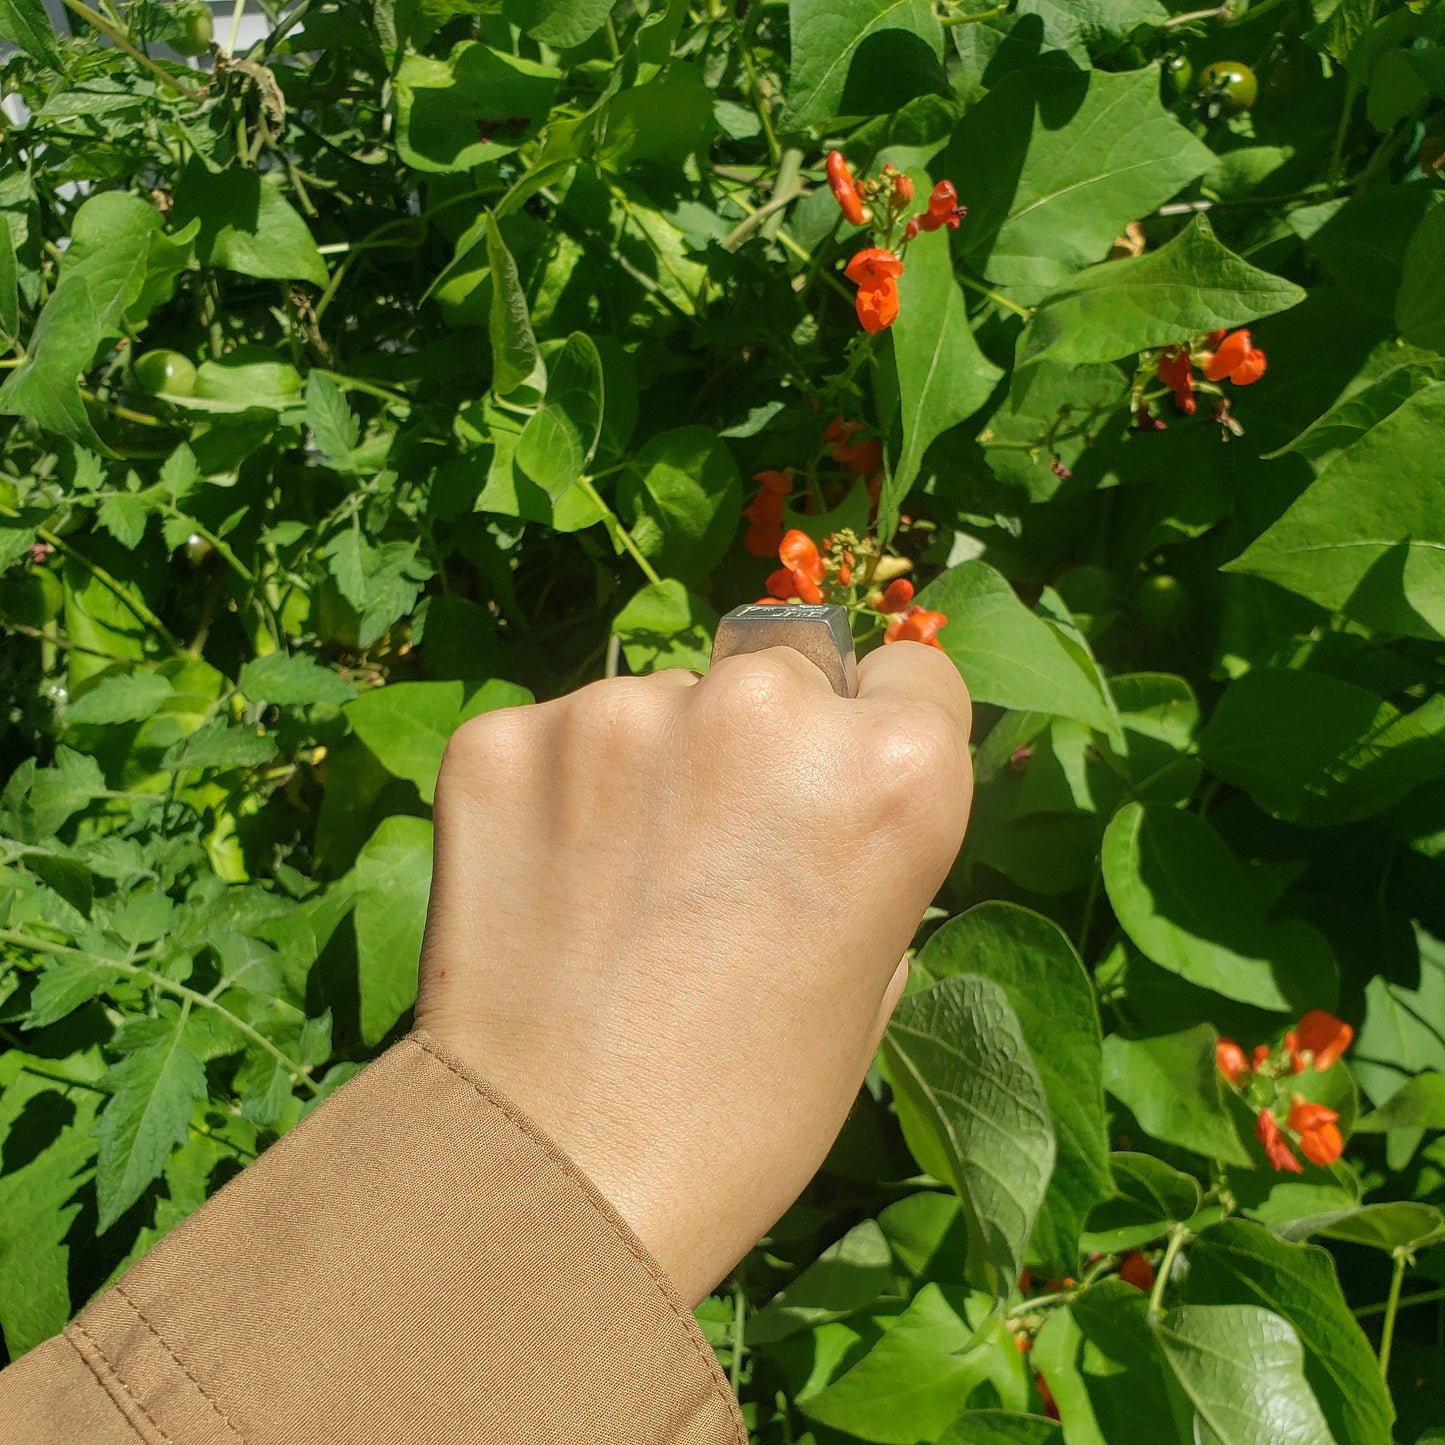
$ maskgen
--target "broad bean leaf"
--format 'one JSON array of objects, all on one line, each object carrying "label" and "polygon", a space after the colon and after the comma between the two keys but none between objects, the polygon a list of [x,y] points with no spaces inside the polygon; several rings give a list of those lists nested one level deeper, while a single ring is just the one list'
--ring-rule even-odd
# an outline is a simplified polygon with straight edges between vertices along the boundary
[{"label": "broad bean leaf", "polygon": [[553,47],[566,48],[581,45],[600,29],[613,9],[616,0],[505,0],[504,11],[510,21],[518,26],[533,38]]},{"label": "broad bean leaf", "polygon": [[1090,267],[1045,297],[1020,338],[1015,364],[1021,367],[1043,359],[1077,363],[1112,361],[1146,349],[1170,345],[1216,328],[1237,326],[1297,305],[1306,294],[1296,285],[1253,266],[1220,244],[1202,214],[1158,251]]},{"label": "broad bean leaf", "polygon": [[918,475],[926,449],[941,433],[967,419],[986,402],[1002,372],[977,348],[959,285],[953,274],[946,229],[920,236],[910,247],[907,266],[899,281],[900,315],[891,330],[902,430],[901,452],[885,480],[879,504],[879,531],[886,538],[896,528],[898,507]]},{"label": "broad bean leaf", "polygon": [[1445,1240],[1445,1212],[1432,1205],[1415,1201],[1402,1200],[1364,1204],[1301,1217],[1284,1226],[1281,1232],[1292,1238],[1303,1238],[1315,1234],[1391,1253],[1397,1250],[1416,1251]]},{"label": "broad bean leaf", "polygon": [[1152,1155],[1126,1151],[1111,1154],[1108,1159],[1115,1194],[1093,1209],[1088,1219],[1083,1245],[1091,1251],[1112,1252],[1138,1247],[1163,1236],[1172,1225],[1184,1223],[1197,1213],[1203,1200],[1197,1180]]},{"label": "broad bean leaf", "polygon": [[541,370],[540,357],[529,317],[526,297],[521,285],[515,261],[502,235],[498,221],[493,216],[487,225],[486,242],[492,281],[492,296],[489,325],[493,365],[492,388],[499,395],[506,395],[524,383],[533,382]]},{"label": "broad bean leaf", "polygon": [[1304,1349],[1304,1375],[1337,1440],[1357,1445],[1391,1445],[1394,1411],[1372,1349],[1343,1296],[1331,1255],[1316,1246],[1288,1243],[1263,1227],[1240,1220],[1226,1220],[1203,1231],[1190,1248],[1187,1292],[1190,1305],[1261,1305],[1292,1324]]},{"label": "broad bean leaf", "polygon": [[942,65],[943,33],[934,6],[922,0],[789,0],[789,25],[792,56],[786,109],[781,123],[785,130],[800,130],[825,124],[835,117],[881,115],[898,108],[914,97],[932,92],[947,94],[948,80]]},{"label": "broad bean leaf", "polygon": [[1396,299],[1395,318],[1400,335],[1405,341],[1445,353],[1445,278],[1441,275],[1440,258],[1445,251],[1445,207],[1436,204],[1425,214],[1411,236],[1404,258],[1400,288]]},{"label": "broad bean leaf", "polygon": [[603,411],[603,373],[597,349],[589,337],[580,332],[572,334],[549,365],[546,391],[542,406],[527,422],[517,442],[514,463],[546,492],[553,502],[575,484],[591,460],[600,435]]},{"label": "broad bean leaf", "polygon": [[613,622],[613,631],[619,638],[629,668],[635,675],[677,666],[704,672],[710,663],[712,640],[718,618],[714,610],[692,594],[679,581],[670,578],[641,588],[619,611]]},{"label": "broad bean leaf", "polygon": [[[1033,305],[1080,270],[1103,260],[1127,224],[1152,211],[1212,165],[1214,154],[1160,107],[1158,75],[1150,68],[1120,73],[1071,71],[1053,63],[1010,74],[965,116],[940,164],[940,174],[966,176],[970,213],[959,236],[967,259],[1021,304]],[[982,153],[995,159],[980,171],[974,160]]]},{"label": "broad bean leaf", "polygon": [[1057,1141],[1054,1173],[1034,1227],[1032,1255],[1063,1277],[1077,1268],[1079,1235],[1091,1208],[1111,1193],[1103,1093],[1101,1034],[1093,987],[1068,939],[1055,923],[1039,914],[1007,902],[987,902],[948,922],[930,937],[917,963],[934,979],[973,974],[990,980],[1004,991],[1043,1084]]},{"label": "broad bean leaf", "polygon": [[1120,924],[1138,948],[1154,962],[1197,985],[1263,1009],[1287,1012],[1313,995],[1322,1007],[1334,1002],[1329,980],[1334,968],[1328,947],[1314,929],[1296,920],[1268,923],[1253,901],[1243,869],[1216,832],[1198,816],[1166,807],[1133,803],[1120,810],[1105,833],[1101,862],[1105,887]]},{"label": "broad bean leaf", "polygon": [[872,1304],[891,1285],[894,1274],[893,1253],[877,1222],[866,1219],[833,1244],[747,1322],[746,1337],[753,1347],[774,1342],[829,1321],[846,1317]]},{"label": "broad bean leaf", "polygon": [[690,584],[700,584],[728,547],[736,532],[742,505],[742,490],[735,463],[726,445],[707,427],[689,426],[656,434],[638,450],[619,482],[618,495],[624,522],[629,522],[633,541],[659,572]]},{"label": "broad bean leaf", "polygon": [[460,41],[445,60],[409,53],[401,61],[394,83],[397,154],[406,165],[425,172],[456,172],[501,159],[512,153],[547,115],[555,94],[559,72],[555,68],[469,40]]},{"label": "broad bean leaf", "polygon": [[1250,1161],[1224,1103],[1223,1090],[1215,1059],[1216,1034],[1206,1023],[1179,1032],[1132,1039],[1114,1033],[1104,1039],[1104,1088],[1126,1105],[1150,1137],[1229,1164],[1248,1165]]},{"label": "broad bean leaf", "polygon": [[424,819],[395,814],[383,820],[359,853],[353,873],[361,1036],[366,1043],[375,1044],[385,1036],[415,1001],[421,947],[432,873],[432,824]]},{"label": "broad bean leaf", "polygon": [[415,782],[423,801],[430,804],[434,798],[436,783],[448,739],[463,722],[489,711],[529,703],[532,695],[518,685],[491,679],[467,694],[463,682],[401,682],[367,692],[346,706],[345,711],[353,729],[391,774]]},{"label": "broad bean leaf", "polygon": [[45,304],[21,362],[0,386],[0,407],[13,414],[26,415],[49,430],[99,450],[104,449],[85,412],[76,378],[88,369],[101,342],[119,333],[121,318],[139,294],[145,276],[151,236],[163,226],[159,212],[138,197],[125,192],[105,191],[86,200],[76,213],[57,285]]},{"label": "broad bean leaf", "polygon": [[882,1048],[907,1138],[923,1166],[955,1189],[968,1217],[971,1280],[1001,1297],[1013,1287],[1054,1167],[1056,1144],[1047,1095],[1005,990],[990,979],[959,973],[903,1000],[895,1012]]},{"label": "broad bean leaf", "polygon": [[1226,691],[1199,740],[1204,761],[1214,774],[1245,790],[1273,816],[1308,826],[1327,826],[1368,817],[1385,809],[1414,787],[1445,772],[1445,695],[1437,695],[1406,715],[1376,694],[1325,674],[1296,670],[1258,669],[1235,681]]},{"label": "broad bean leaf", "polygon": [[998,1350],[1002,1321],[989,1315],[985,1302],[960,1290],[932,1283],[925,1285],[878,1343],[843,1375],[821,1391],[797,1402],[808,1418],[846,1431],[848,1436],[887,1445],[915,1445],[916,1441],[937,1439],[981,1385],[1009,1405],[1022,1410],[1027,1398],[1018,1352]]},{"label": "broad bean leaf", "polygon": [[1015,709],[1073,718],[1099,730],[1111,730],[1114,719],[1095,673],[1085,667],[1053,627],[1028,609],[1002,575],[982,561],[961,563],[932,582],[917,595],[918,605],[946,613],[950,623],[939,632],[939,643],[957,665],[976,699]]},{"label": "broad bean leaf", "polygon": [[127,1027],[128,1053],[107,1073],[106,1082],[111,1092],[97,1123],[98,1157],[96,1185],[100,1232],[108,1230],[162,1171],[172,1150],[186,1141],[193,1108],[208,1094],[204,1065],[184,1041],[186,1014],[169,1004],[158,1018],[137,1020]]},{"label": "broad bean leaf", "polygon": [[1157,1327],[1161,1348],[1173,1372],[1196,1409],[1196,1445],[1334,1445],[1332,1434],[1305,1378],[1302,1347],[1296,1331],[1279,1315],[1253,1305],[1189,1305],[1171,1311]]},{"label": "broad bean leaf", "polygon": [[1432,450],[1445,422],[1445,383],[1418,390],[1325,467],[1315,482],[1228,568],[1263,577],[1376,630],[1435,639],[1445,636],[1445,496],[1438,484]]},{"label": "broad bean leaf", "polygon": [[1445,1073],[1431,1071],[1410,1078],[1378,1108],[1358,1119],[1354,1132],[1380,1133],[1399,1128],[1445,1130]]},{"label": "broad bean leaf", "polygon": [[1036,1415],[999,1410],[968,1410],[938,1438],[937,1445],[1059,1445],[1063,1438],[1060,1426]]},{"label": "broad bean leaf", "polygon": [[198,158],[188,165],[177,186],[173,220],[178,227],[199,220],[195,254],[202,263],[253,277],[282,280],[304,280],[324,288],[329,274],[307,224],[276,185],[268,183],[257,170],[236,167],[213,174]]}]

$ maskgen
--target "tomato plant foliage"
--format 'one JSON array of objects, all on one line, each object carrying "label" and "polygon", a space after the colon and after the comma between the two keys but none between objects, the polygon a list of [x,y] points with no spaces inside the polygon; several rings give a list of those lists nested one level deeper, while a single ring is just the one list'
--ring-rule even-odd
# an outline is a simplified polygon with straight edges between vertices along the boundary
[{"label": "tomato plant foliage", "polygon": [[[430,869],[431,807],[444,740],[462,720],[619,670],[704,665],[718,613],[773,586],[772,526],[858,539],[882,578],[902,576],[977,700],[975,817],[869,1084],[818,1180],[700,1314],[759,1440],[1376,1445],[1439,1438],[1445,1195],[1445,506],[1437,459],[1445,406],[1445,10],[1430,0],[1235,0],[1215,12],[1162,3],[618,0],[302,0],[265,40],[236,53],[201,12],[130,0],[57,34],[36,0],[0,4],[8,119],[0,139],[0,590],[6,779],[0,801],[0,1326],[12,1358],[35,1344],[408,1026]],[[860,331],[845,263],[862,246],[900,244],[843,219],[823,167],[833,149],[854,216],[954,183],[892,271],[867,272],[873,333]],[[884,629],[861,607],[860,645]]]}]

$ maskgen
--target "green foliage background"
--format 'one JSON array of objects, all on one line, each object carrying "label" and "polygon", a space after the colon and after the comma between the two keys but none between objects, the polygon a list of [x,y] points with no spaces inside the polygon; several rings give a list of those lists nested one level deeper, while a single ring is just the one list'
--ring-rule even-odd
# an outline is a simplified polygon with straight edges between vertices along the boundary
[{"label": "green foliage background", "polygon": [[[75,33],[56,36],[36,0],[0,0],[5,82],[28,116],[0,133],[0,342],[6,347],[0,505],[4,790],[0,803],[0,1325],[12,1358],[58,1330],[83,1302],[407,1027],[430,867],[430,806],[445,738],[467,716],[563,691],[612,669],[704,664],[717,613],[759,595],[768,566],[741,549],[739,517],[759,468],[792,468],[829,513],[793,519],[816,534],[866,525],[868,504],[822,443],[831,416],[861,421],[886,447],[877,531],[909,559],[978,704],[976,816],[870,1084],[819,1179],[701,1315],[760,1442],[1385,1445],[1445,1438],[1445,494],[1437,468],[1445,401],[1445,11],[1429,0],[1265,0],[1192,15],[1154,0],[1017,0],[972,14],[915,1],[302,0],[245,56],[218,47],[193,70],[163,58],[184,17],[149,0],[71,9]],[[1214,1070],[1215,1035],[1271,1044],[1307,1007],[1335,1010],[1359,1031],[1345,1063],[1295,1082],[1337,1110],[1350,1144],[1340,1163],[1287,1177],[1266,1167],[1246,1106]],[[823,153],[840,145],[858,170],[954,179],[970,216],[910,249],[896,326],[862,338],[839,269],[857,244],[820,179]],[[1139,352],[1245,323],[1270,358],[1266,377],[1234,398],[1242,436],[1157,406],[1167,431],[1132,435],[1127,400]],[[1242,110],[1200,81],[1215,60],[1252,66],[1259,96]],[[1116,1275],[1133,1248],[1161,1269],[1150,1297]],[[175,350],[171,382],[136,375],[134,355]],[[1132,222],[1144,254],[1108,259]]]}]

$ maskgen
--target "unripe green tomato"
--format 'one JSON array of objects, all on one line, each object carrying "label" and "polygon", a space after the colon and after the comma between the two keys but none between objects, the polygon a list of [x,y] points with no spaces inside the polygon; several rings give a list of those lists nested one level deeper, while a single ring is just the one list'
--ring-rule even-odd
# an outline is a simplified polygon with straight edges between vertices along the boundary
[{"label": "unripe green tomato", "polygon": [[1190,603],[1188,592],[1178,579],[1168,573],[1156,573],[1147,577],[1138,585],[1133,602],[1134,613],[1141,626],[1151,632],[1167,632],[1179,626],[1188,614]]},{"label": "unripe green tomato", "polygon": [[192,393],[196,378],[196,370],[190,359],[178,352],[166,348],[145,352],[133,363],[132,374],[136,385],[145,393],[152,396],[164,394],[187,396]]},{"label": "unripe green tomato", "polygon": [[1248,66],[1238,61],[1216,61],[1205,67],[1200,76],[1200,90],[1204,93],[1213,92],[1222,98],[1229,109],[1236,111],[1248,110],[1254,103],[1258,92],[1258,84],[1255,72]]},{"label": "unripe green tomato", "polygon": [[1194,76],[1193,65],[1187,55],[1174,55],[1166,58],[1163,67],[1166,90],[1175,98],[1185,95],[1191,88]]},{"label": "unripe green tomato", "polygon": [[213,38],[213,26],[209,7],[201,4],[189,7],[176,15],[177,27],[176,32],[169,41],[171,48],[181,56],[199,56],[210,48]]}]

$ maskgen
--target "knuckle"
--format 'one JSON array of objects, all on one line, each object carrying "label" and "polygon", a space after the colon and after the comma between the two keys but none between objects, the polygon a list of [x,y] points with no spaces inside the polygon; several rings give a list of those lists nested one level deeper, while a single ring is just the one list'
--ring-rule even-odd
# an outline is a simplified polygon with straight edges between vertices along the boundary
[{"label": "knuckle", "polygon": [[490,772],[515,758],[526,749],[535,727],[535,708],[513,707],[482,714],[463,723],[453,732],[446,745],[441,766],[442,776],[466,775]]},{"label": "knuckle", "polygon": [[968,762],[964,736],[954,718],[941,705],[919,702],[905,712],[894,710],[874,723],[868,753],[875,781],[894,801],[923,809],[934,805],[940,797],[951,796]]},{"label": "knuckle", "polygon": [[607,679],[584,688],[568,699],[568,732],[580,747],[610,752],[629,750],[652,739],[661,715],[659,694],[643,679]]},{"label": "knuckle", "polygon": [[789,649],[778,647],[725,659],[710,675],[715,681],[711,691],[713,703],[725,712],[753,725],[773,725],[795,705],[802,691],[798,667],[813,665]]}]

